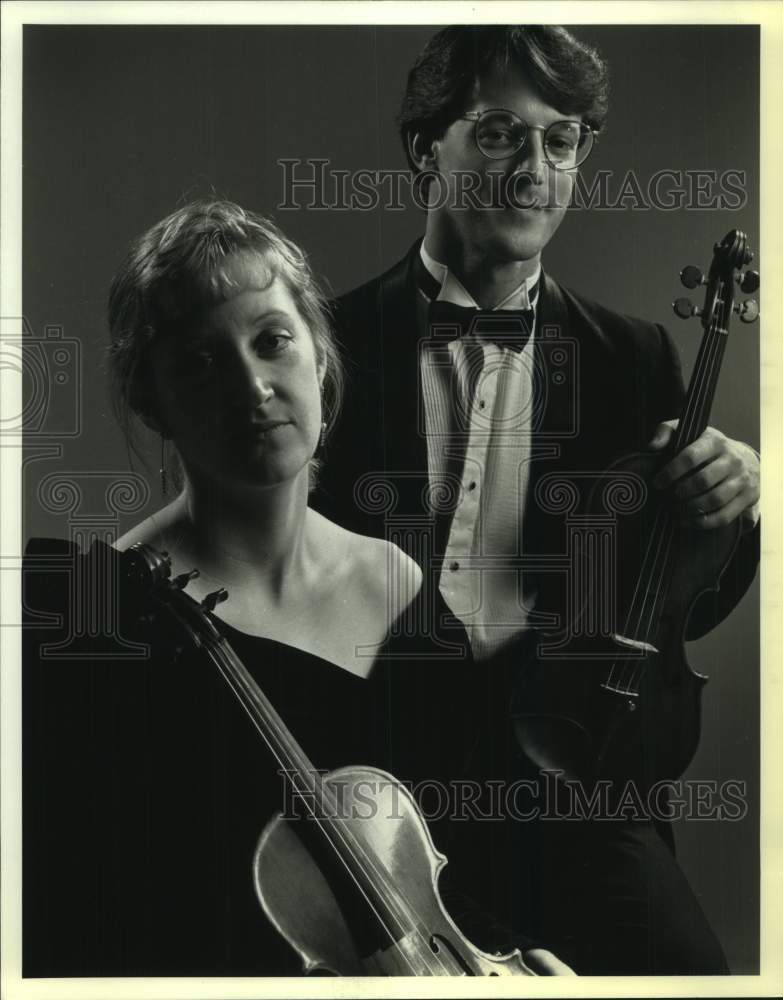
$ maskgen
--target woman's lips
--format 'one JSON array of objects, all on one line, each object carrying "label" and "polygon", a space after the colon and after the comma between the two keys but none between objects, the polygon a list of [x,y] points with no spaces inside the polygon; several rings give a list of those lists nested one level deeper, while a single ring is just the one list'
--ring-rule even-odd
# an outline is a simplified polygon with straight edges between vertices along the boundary
[{"label": "woman's lips", "polygon": [[287,425],[290,421],[278,420],[268,420],[270,421],[254,422],[251,424],[251,428],[255,431],[259,432],[263,432],[275,429],[275,428]]},{"label": "woman's lips", "polygon": [[249,423],[239,430],[236,436],[243,439],[253,439],[266,437],[274,433],[282,428],[290,425],[292,421],[275,419]]}]

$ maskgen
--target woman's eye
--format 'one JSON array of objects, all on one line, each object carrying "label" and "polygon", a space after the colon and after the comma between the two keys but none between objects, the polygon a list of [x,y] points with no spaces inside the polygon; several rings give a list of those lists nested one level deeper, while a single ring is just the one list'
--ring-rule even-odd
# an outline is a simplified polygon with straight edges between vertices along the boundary
[{"label": "woman's eye", "polygon": [[292,334],[287,330],[283,328],[270,328],[264,330],[260,333],[256,342],[258,351],[265,353],[278,353],[287,348],[292,339]]}]

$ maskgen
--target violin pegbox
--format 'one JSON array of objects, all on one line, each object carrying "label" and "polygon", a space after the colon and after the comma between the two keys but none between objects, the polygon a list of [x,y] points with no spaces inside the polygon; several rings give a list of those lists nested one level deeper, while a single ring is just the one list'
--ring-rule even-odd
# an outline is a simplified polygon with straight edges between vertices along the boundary
[{"label": "violin pegbox", "polygon": [[140,621],[151,623],[165,617],[176,622],[195,647],[200,648],[219,639],[219,634],[207,615],[230,596],[223,587],[208,594],[199,603],[184,591],[187,585],[200,575],[196,568],[171,578],[171,560],[168,553],[159,551],[144,543],[135,543],[122,556],[122,562],[126,596]]},{"label": "violin pegbox", "polygon": [[748,247],[746,234],[739,230],[731,230],[721,242],[714,245],[713,261],[707,276],[697,266],[688,265],[680,271],[680,280],[684,287],[691,289],[706,286],[704,307],[695,306],[688,297],[679,297],[671,305],[678,318],[686,319],[696,316],[700,317],[705,331],[711,328],[728,335],[728,321],[733,310],[744,324],[755,322],[759,315],[759,306],[755,298],[733,303],[734,283],[743,294],[752,294],[758,290],[760,282],[759,273],[754,270],[741,270],[753,261],[753,254]]}]

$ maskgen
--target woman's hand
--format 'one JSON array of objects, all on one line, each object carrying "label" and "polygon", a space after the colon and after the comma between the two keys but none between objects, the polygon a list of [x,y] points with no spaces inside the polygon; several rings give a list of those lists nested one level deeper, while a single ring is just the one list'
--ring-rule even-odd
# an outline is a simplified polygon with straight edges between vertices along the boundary
[{"label": "woman's hand", "polygon": [[558,976],[562,975],[575,976],[575,972],[548,950],[540,948],[534,948],[525,952],[523,956],[524,961],[533,972],[542,976]]},{"label": "woman's hand", "polygon": [[[700,437],[674,457],[657,475],[652,483],[660,489],[672,489],[674,495],[680,502],[684,518],[700,529],[723,528],[742,516],[745,530],[753,527],[758,519],[757,503],[759,499],[760,463],[758,455],[746,444],[728,438],[715,428],[707,427]],[[669,443],[679,422],[672,420],[660,424],[648,446],[652,450],[663,450]]]}]

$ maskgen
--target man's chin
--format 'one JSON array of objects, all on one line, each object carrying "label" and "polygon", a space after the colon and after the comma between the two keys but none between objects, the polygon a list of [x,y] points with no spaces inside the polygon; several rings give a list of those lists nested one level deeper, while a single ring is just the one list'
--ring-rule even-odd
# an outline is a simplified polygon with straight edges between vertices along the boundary
[{"label": "man's chin", "polygon": [[562,213],[539,208],[521,209],[508,208],[496,213],[486,213],[477,232],[481,232],[480,244],[486,254],[498,258],[510,260],[529,260],[538,256],[553,236],[564,217]]},{"label": "man's chin", "polygon": [[528,232],[522,231],[518,228],[494,233],[485,243],[487,254],[495,259],[511,261],[527,261],[537,258],[549,241],[553,233]]}]

